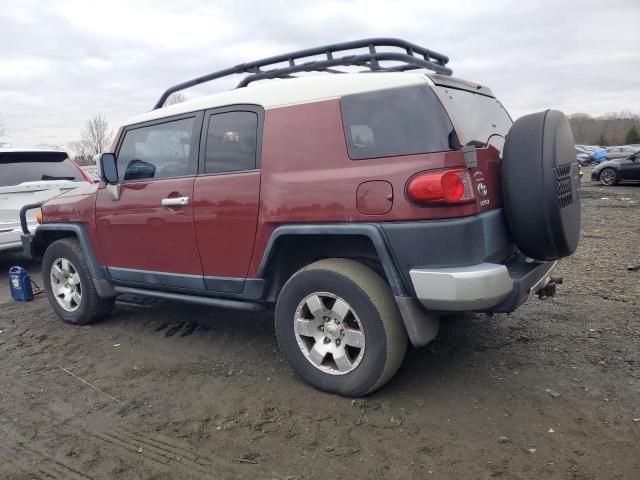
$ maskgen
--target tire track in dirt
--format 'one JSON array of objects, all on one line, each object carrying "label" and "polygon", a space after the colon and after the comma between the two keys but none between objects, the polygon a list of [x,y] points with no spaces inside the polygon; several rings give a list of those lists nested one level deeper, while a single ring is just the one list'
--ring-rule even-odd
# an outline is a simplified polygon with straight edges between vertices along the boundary
[{"label": "tire track in dirt", "polygon": [[[46,478],[77,480],[94,480],[93,477],[87,475],[81,472],[80,466],[72,465],[50,454],[46,451],[46,447],[39,445],[39,442],[27,438],[20,434],[11,421],[6,415],[0,413],[0,431],[3,435],[3,441],[0,445],[0,454],[4,460],[14,459],[11,463],[21,470],[27,469],[32,475],[33,469],[27,467],[28,462],[22,462],[16,463],[16,460],[24,458],[25,455],[32,457],[32,462],[38,466],[38,472]],[[6,449],[2,448],[2,444],[7,445]]]},{"label": "tire track in dirt", "polygon": [[205,457],[191,452],[185,448],[138,433],[134,434],[123,430],[92,432],[83,429],[83,433],[108,446],[107,448],[114,450],[133,460],[141,458],[165,469],[168,465],[179,466],[182,473],[200,478],[220,478],[211,475],[211,468],[215,463]]},{"label": "tire track in dirt", "polygon": [[125,435],[127,435],[134,440],[153,448],[164,451],[169,454],[181,459],[186,459],[202,467],[209,467],[214,463],[208,458],[193,452],[183,447],[176,445],[168,439],[160,440],[157,435],[154,437],[146,436],[138,432],[132,434],[129,432],[121,432]]},{"label": "tire track in dirt", "polygon": [[[45,462],[45,466],[50,468],[44,469],[40,468],[40,472],[53,478],[70,479],[94,480],[94,478],[83,473],[77,469],[65,463],[60,461],[37,448],[31,448],[22,443],[16,445],[17,449],[23,450],[41,458]],[[61,475],[58,477],[54,476],[53,474]]]}]

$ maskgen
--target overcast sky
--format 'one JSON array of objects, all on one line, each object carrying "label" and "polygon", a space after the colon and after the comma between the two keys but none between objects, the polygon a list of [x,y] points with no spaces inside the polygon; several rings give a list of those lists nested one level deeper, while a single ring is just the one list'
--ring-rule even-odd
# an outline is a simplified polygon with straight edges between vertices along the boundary
[{"label": "overcast sky", "polygon": [[[169,85],[224,67],[296,49],[373,36],[392,36],[404,38],[448,55],[455,76],[490,86],[514,117],[546,108],[556,108],[568,113],[584,112],[594,115],[623,110],[640,113],[640,0],[568,1],[472,1],[456,0],[370,1],[237,0],[123,1],[54,1],[2,0],[0,11],[0,121],[5,125],[5,136],[0,141],[15,145],[65,144],[77,138],[85,120],[98,113],[104,114],[114,128],[125,119],[148,110]],[[236,79],[186,91],[187,98],[232,87]]]}]

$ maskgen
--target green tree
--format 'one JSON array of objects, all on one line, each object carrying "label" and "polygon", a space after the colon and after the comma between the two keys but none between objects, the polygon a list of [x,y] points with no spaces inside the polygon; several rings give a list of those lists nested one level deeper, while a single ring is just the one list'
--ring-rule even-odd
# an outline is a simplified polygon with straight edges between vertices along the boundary
[{"label": "green tree", "polygon": [[601,134],[599,139],[598,141],[598,145],[601,146],[606,146],[608,143],[604,135],[605,134]]},{"label": "green tree", "polygon": [[625,142],[627,144],[636,144],[640,143],[640,133],[635,125],[633,125],[627,132]]}]

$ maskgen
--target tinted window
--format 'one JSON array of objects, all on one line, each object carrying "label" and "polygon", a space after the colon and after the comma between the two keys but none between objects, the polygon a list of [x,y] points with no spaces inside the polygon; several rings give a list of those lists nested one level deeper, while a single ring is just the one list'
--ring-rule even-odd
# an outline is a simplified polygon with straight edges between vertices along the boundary
[{"label": "tinted window", "polygon": [[450,88],[442,88],[448,97],[450,107],[468,142],[474,140],[482,142],[487,142],[490,136],[497,134],[505,137],[513,122],[500,102],[494,98],[462,90]]},{"label": "tinted window", "polygon": [[156,179],[194,175],[196,170],[195,154],[191,150],[195,117],[134,129],[126,132],[117,160],[119,180]]},{"label": "tinted window", "polygon": [[27,182],[54,180],[85,181],[81,173],[68,157],[66,153],[58,152],[8,152],[6,153],[0,153],[0,187],[16,185]]},{"label": "tinted window", "polygon": [[211,115],[209,121],[206,144],[205,157],[205,173],[215,173],[235,171],[251,170],[256,168],[256,156],[257,138],[258,116],[253,112],[239,111]]},{"label": "tinted window", "polygon": [[453,135],[453,127],[440,103],[432,90],[426,86],[414,86],[345,96],[340,100],[346,139],[350,158],[359,159],[402,155],[449,150],[449,134]]}]

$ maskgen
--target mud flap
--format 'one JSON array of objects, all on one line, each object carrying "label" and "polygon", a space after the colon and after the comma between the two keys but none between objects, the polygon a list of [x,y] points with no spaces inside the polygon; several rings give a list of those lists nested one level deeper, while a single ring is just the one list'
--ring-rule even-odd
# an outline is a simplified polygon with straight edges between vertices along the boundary
[{"label": "mud flap", "polygon": [[418,347],[424,346],[430,342],[437,336],[439,329],[440,317],[427,312],[422,305],[416,298],[395,296],[395,299],[397,304],[410,340],[413,346]]}]

